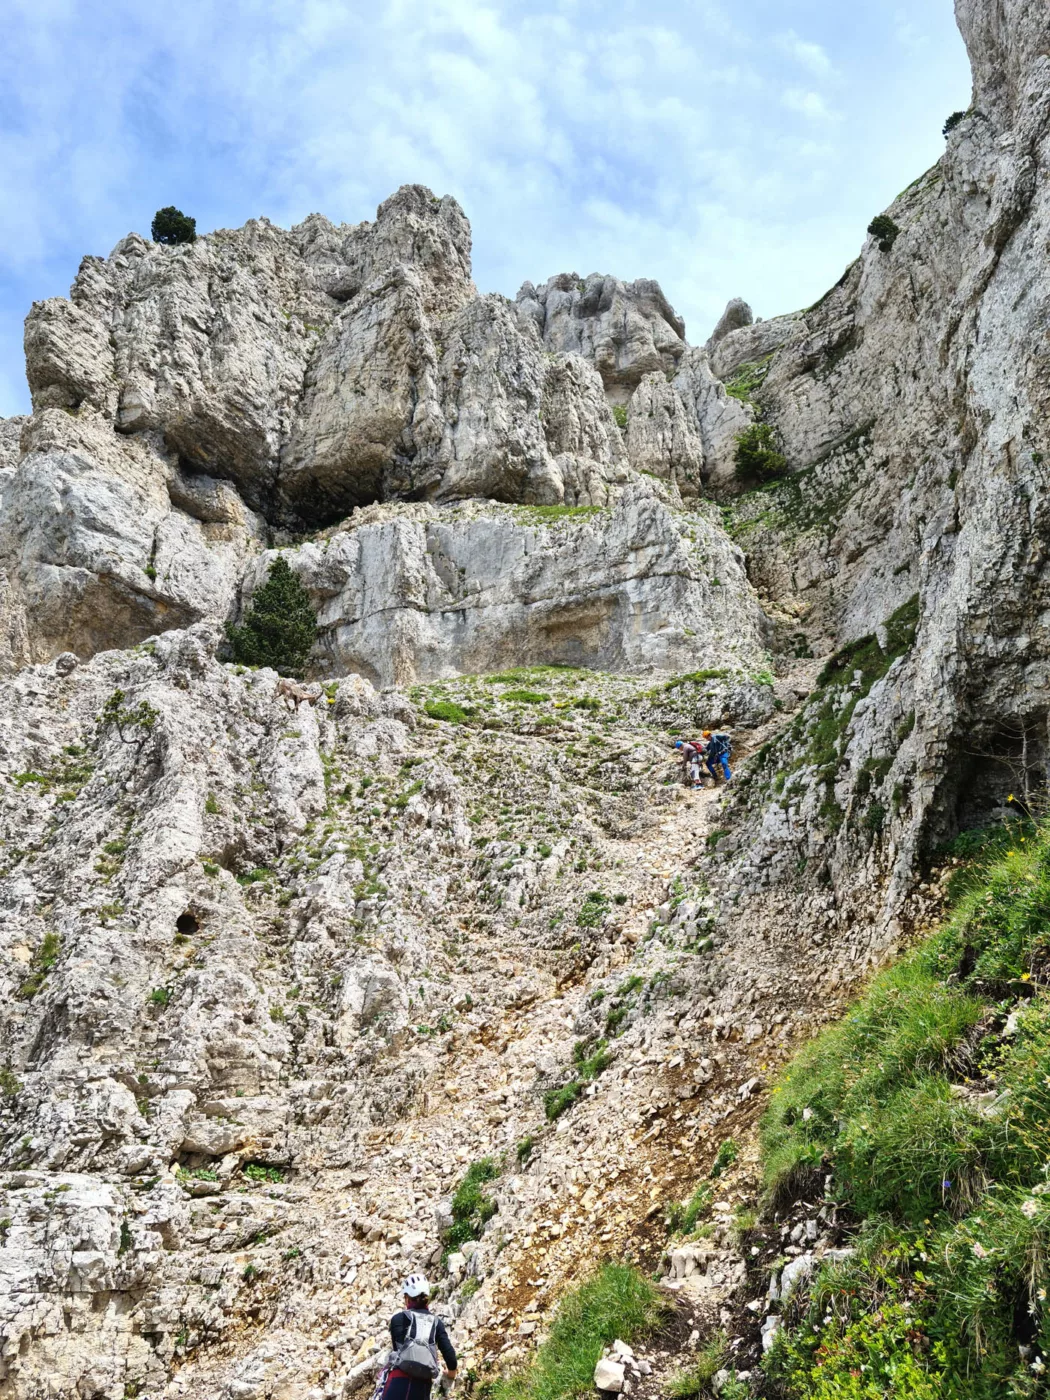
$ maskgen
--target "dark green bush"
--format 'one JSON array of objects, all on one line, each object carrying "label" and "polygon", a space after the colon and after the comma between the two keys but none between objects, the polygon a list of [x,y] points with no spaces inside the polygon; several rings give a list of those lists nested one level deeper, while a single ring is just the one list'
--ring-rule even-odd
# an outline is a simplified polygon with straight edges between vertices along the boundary
[{"label": "dark green bush", "polygon": [[942,129],[943,134],[946,138],[967,116],[967,111],[955,111],[946,120]]},{"label": "dark green bush", "polygon": [[787,471],[787,460],[777,449],[772,425],[766,423],[754,423],[737,436],[735,459],[738,476],[769,482],[781,476]]},{"label": "dark green bush", "polygon": [[901,231],[893,219],[886,215],[878,215],[870,223],[867,230],[868,234],[877,239],[880,251],[889,253]]},{"label": "dark green bush", "polygon": [[151,237],[155,242],[170,246],[192,243],[197,238],[195,220],[173,206],[167,206],[157,211],[151,225]]},{"label": "dark green bush", "polygon": [[267,581],[255,594],[243,626],[226,625],[235,660],[243,665],[268,666],[285,676],[301,674],[317,635],[317,623],[308,592],[282,556],[278,556],[270,568]]}]

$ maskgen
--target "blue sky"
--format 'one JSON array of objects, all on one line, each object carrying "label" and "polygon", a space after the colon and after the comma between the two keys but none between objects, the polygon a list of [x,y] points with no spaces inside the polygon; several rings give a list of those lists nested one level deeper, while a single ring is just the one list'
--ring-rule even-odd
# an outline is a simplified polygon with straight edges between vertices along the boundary
[{"label": "blue sky", "polygon": [[648,0],[371,0],[191,0],[164,6],[119,0],[7,0],[0,62],[0,416],[27,410],[20,327],[32,299],[66,294],[83,253],[106,254],[130,228],[146,234],[155,208],[173,203],[195,216],[201,232],[264,214],[286,227],[316,209],[336,221],[360,222],[399,184],[416,180],[460,199],[473,224],[475,277],[480,289],[514,295],[520,283],[565,271],[655,277],[686,321],[689,340],[702,342],[729,296],[742,295],[765,317],[812,303],[855,257],[869,219],[938,157],[944,117],[969,103],[969,69],[948,0]]}]

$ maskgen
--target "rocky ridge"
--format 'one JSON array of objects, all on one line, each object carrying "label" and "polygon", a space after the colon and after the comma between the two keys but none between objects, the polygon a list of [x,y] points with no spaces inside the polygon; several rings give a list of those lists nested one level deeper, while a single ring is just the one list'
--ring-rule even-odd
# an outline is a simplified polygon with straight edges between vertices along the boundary
[{"label": "rocky ridge", "polygon": [[[560,275],[509,300],[475,294],[468,223],[455,202],[406,186],[367,224],[337,227],[316,215],[289,232],[261,220],[169,250],[130,234],[108,259],[86,259],[70,297],[34,306],[25,335],[34,414],[0,429],[0,567],[2,571],[0,1028],[0,1395],[318,1400],[364,1389],[402,1271],[429,1268],[473,1371],[525,1360],[561,1294],[590,1262],[612,1255],[660,1269],[703,1326],[729,1326],[745,1356],[744,1304],[756,1328],[777,1305],[737,1214],[754,1192],[753,1125],[775,1066],[896,943],[937,918],[942,885],[927,869],[940,839],[1042,786],[1050,696],[1044,630],[1046,349],[1047,16],[1029,0],[959,2],[959,20],[975,61],[975,98],[939,162],[887,211],[901,231],[884,250],[875,240],[815,308],[764,323],[734,302],[704,349],[693,347],[656,283]],[[313,703],[289,709],[270,674],[223,661],[222,624],[240,615],[279,548],[306,584],[320,616]],[[713,723],[733,727],[742,764],[735,795],[681,789],[668,756],[671,736]],[[755,420],[770,424],[790,475],[762,488],[735,477],[735,436]],[[668,1238],[669,1207],[702,1182],[731,1138],[739,1156],[717,1180],[702,1240]],[[452,1196],[471,1165],[491,1158],[490,1217],[453,1242]],[[797,1260],[841,1243],[819,1206],[778,1228]]]}]

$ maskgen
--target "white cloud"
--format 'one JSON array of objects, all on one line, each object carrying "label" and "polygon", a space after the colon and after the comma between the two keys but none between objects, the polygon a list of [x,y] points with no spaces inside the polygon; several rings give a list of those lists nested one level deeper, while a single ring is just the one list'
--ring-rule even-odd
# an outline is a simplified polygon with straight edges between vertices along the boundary
[{"label": "white cloud", "polygon": [[799,64],[815,75],[821,77],[831,76],[834,71],[832,63],[826,51],[820,44],[802,39],[793,31],[789,31],[777,37],[776,41],[779,47]]},{"label": "white cloud", "polygon": [[[326,0],[185,0],[177,12],[124,0],[9,0],[0,75],[6,121],[0,131],[0,302],[9,319],[0,332],[0,392],[8,412],[18,395],[20,320],[32,297],[65,292],[83,252],[106,253],[130,226],[146,232],[154,208],[173,202],[196,216],[200,227],[233,226],[261,213],[287,225],[314,210],[351,222],[372,217],[376,204],[402,182],[419,181],[460,198],[474,226],[475,275],[480,287],[513,293],[522,280],[569,269],[657,277],[698,338],[704,338],[729,294],[745,294],[765,316],[817,297],[857,248],[870,215],[930,158],[913,133],[929,126],[934,151],[944,113],[965,103],[950,83],[961,68],[944,0],[912,0],[917,19],[948,56],[940,78],[925,54],[922,73],[908,69],[892,15],[873,14],[852,51],[832,22],[834,0],[816,0],[807,10],[807,37],[788,30],[771,43],[742,22],[728,0],[668,0],[652,16],[635,0],[377,0],[371,6]],[[886,74],[900,72],[892,104],[885,99]],[[876,98],[885,117],[868,120]]]},{"label": "white cloud", "polygon": [[811,120],[826,121],[830,119],[832,114],[824,98],[816,91],[792,88],[783,93],[783,103],[788,109],[796,112]]}]

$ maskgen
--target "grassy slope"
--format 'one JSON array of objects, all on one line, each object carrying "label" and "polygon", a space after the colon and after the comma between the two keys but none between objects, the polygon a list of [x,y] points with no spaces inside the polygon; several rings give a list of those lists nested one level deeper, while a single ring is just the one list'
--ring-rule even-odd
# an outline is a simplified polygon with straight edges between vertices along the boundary
[{"label": "grassy slope", "polygon": [[628,1265],[608,1264],[563,1300],[548,1336],[528,1369],[495,1384],[492,1400],[565,1400],[594,1393],[593,1372],[604,1348],[617,1339],[630,1343],[652,1335],[666,1319],[668,1306],[653,1283]]},{"label": "grassy slope", "polygon": [[1050,1367],[1050,1319],[1046,1306],[1050,1221],[1050,835],[1049,824],[1037,829],[1014,827],[976,862],[951,919],[937,935],[879,978],[848,1014],[798,1055],[777,1085],[762,1131],[767,1184],[775,1201],[808,1192],[830,1171],[832,1195],[863,1219],[854,1259],[824,1270],[807,1301],[790,1307],[768,1367],[772,1393],[823,1400],[875,1400],[884,1396],[984,1399],[1045,1394],[1044,1363]]}]

